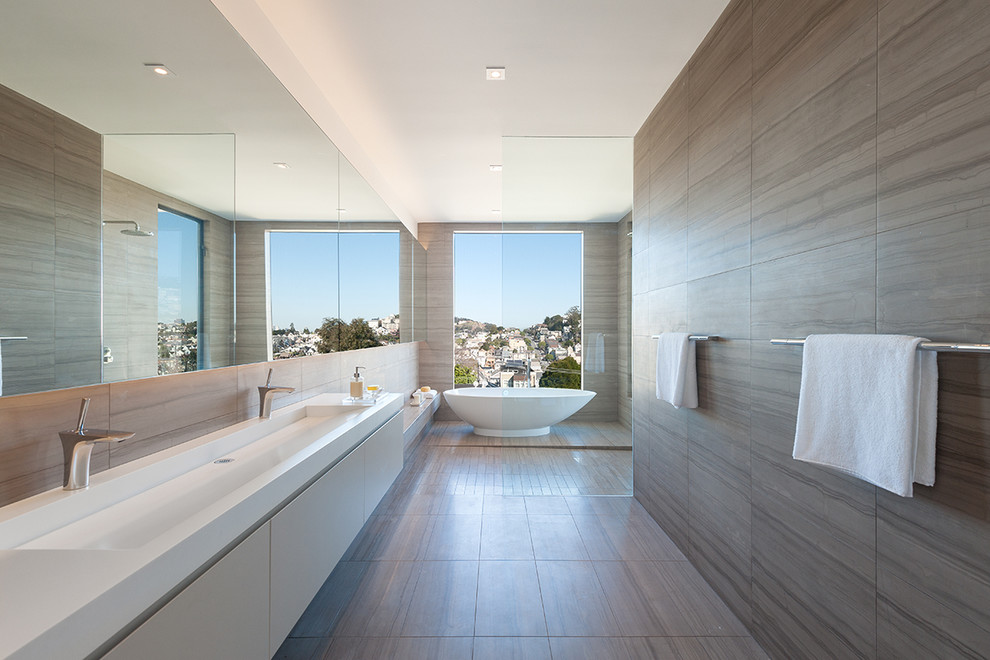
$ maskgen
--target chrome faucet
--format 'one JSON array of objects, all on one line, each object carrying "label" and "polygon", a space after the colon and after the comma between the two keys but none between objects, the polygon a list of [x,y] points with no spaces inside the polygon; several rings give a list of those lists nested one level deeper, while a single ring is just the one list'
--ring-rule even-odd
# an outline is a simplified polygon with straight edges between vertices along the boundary
[{"label": "chrome faucet", "polygon": [[259,418],[268,419],[271,417],[273,395],[278,392],[284,392],[289,393],[294,392],[294,388],[290,387],[271,386],[271,382],[273,369],[269,369],[266,385],[258,388],[260,399],[260,405]]},{"label": "chrome faucet", "polygon": [[134,436],[133,432],[106,430],[84,430],[85,420],[90,402],[90,398],[83,398],[77,427],[73,430],[60,432],[59,436],[63,447],[64,461],[63,486],[65,490],[85,489],[89,486],[90,468],[90,460],[93,449],[96,443],[120,442]]}]

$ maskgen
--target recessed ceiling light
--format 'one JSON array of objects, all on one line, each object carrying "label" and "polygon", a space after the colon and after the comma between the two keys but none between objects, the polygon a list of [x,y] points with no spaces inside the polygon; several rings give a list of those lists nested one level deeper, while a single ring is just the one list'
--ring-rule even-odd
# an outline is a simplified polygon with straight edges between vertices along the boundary
[{"label": "recessed ceiling light", "polygon": [[144,66],[151,70],[154,73],[160,76],[167,76],[174,75],[173,72],[164,65],[159,63],[145,63]]},{"label": "recessed ceiling light", "polygon": [[276,162],[272,164],[277,168],[282,169],[289,169],[289,165],[287,163],[283,162]]},{"label": "recessed ceiling light", "polygon": [[493,214],[498,214],[501,212],[500,209],[492,209],[491,212]]},{"label": "recessed ceiling light", "polygon": [[336,209],[338,213],[346,213],[346,209],[344,208],[338,208]]},{"label": "recessed ceiling light", "polygon": [[490,170],[494,172],[501,172],[503,168],[504,167],[500,164],[491,164],[490,166]]},{"label": "recessed ceiling light", "polygon": [[505,67],[486,67],[486,79],[493,81],[500,81],[505,79],[506,73]]}]

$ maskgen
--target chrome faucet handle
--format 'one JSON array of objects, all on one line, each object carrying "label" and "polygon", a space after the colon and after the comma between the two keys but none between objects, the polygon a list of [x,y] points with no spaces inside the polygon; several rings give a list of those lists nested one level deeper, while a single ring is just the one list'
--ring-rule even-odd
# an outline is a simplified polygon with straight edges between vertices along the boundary
[{"label": "chrome faucet handle", "polygon": [[272,399],[274,394],[280,392],[290,393],[295,391],[293,387],[273,386],[271,384],[273,368],[270,368],[265,385],[258,387],[259,395],[259,417],[266,419],[271,418]]},{"label": "chrome faucet handle", "polygon": [[96,443],[120,442],[134,436],[135,432],[111,430],[84,430],[85,420],[90,402],[90,398],[83,398],[78,423],[75,429],[58,433],[62,444],[64,460],[63,487],[67,490],[85,489],[89,484],[89,473],[91,453]]},{"label": "chrome faucet handle", "polygon": [[84,431],[85,420],[91,400],[90,398],[83,398],[81,404],[78,422],[75,432],[81,435]]}]

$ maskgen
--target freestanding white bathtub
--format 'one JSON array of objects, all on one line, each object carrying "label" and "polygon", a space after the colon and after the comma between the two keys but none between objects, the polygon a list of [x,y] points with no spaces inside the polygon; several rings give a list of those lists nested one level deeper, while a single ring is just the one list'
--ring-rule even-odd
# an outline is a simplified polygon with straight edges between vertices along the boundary
[{"label": "freestanding white bathtub", "polygon": [[444,397],[454,412],[465,421],[473,425],[475,435],[509,437],[549,435],[551,425],[565,420],[583,407],[595,396],[595,392],[560,388],[460,388],[444,391]]}]

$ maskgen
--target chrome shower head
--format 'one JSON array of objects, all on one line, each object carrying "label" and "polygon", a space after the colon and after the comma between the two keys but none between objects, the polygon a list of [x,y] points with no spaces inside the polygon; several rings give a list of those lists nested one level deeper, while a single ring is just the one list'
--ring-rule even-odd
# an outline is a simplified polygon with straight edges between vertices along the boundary
[{"label": "chrome shower head", "polygon": [[110,224],[122,224],[133,225],[133,229],[124,229],[120,231],[121,234],[130,236],[149,237],[153,237],[154,233],[149,231],[143,230],[140,227],[135,221],[103,221],[103,225]]}]

